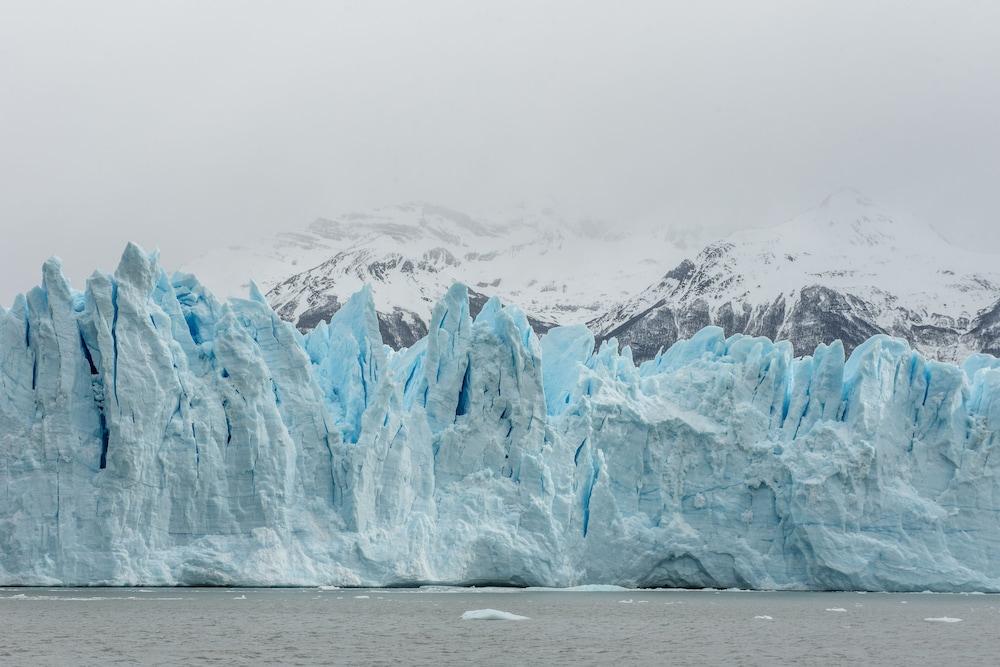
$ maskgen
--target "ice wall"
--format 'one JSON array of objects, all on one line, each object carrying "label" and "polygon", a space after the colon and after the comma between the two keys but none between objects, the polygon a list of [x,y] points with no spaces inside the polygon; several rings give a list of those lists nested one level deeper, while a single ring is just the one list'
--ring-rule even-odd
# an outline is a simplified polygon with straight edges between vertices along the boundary
[{"label": "ice wall", "polygon": [[435,308],[428,337],[398,354],[382,345],[370,291],[360,291],[329,321],[303,337],[274,314],[255,288],[248,299],[219,303],[192,275],[166,275],[153,257],[130,244],[114,276],[94,273],[82,294],[71,290],[54,259],[44,266],[43,283],[0,314],[0,584],[346,584],[480,583],[900,590],[1000,590],[1000,361],[980,354],[958,367],[925,360],[900,340],[876,336],[846,357],[839,342],[796,360],[788,344],[705,329],[638,367],[613,341],[594,351],[594,337],[583,327],[558,327],[538,341],[520,310],[492,300],[471,319],[466,289],[456,284]]}]

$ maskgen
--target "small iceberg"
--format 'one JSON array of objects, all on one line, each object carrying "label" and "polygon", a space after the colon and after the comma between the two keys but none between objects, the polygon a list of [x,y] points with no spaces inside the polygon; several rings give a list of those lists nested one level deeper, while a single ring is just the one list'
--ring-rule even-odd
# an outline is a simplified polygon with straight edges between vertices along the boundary
[{"label": "small iceberg", "polygon": [[763,620],[773,620],[773,617],[769,615],[757,615],[753,617],[756,619]]},{"label": "small iceberg", "polygon": [[527,617],[518,615],[503,611],[492,609],[480,609],[467,611],[462,614],[461,620],[501,620],[512,621],[531,620]]},{"label": "small iceberg", "polygon": [[838,607],[834,608],[828,608],[824,610],[827,612],[844,612],[848,611],[844,608]]},{"label": "small iceberg", "polygon": [[963,619],[952,617],[931,617],[922,619],[927,622],[950,623],[954,623],[961,622]]}]

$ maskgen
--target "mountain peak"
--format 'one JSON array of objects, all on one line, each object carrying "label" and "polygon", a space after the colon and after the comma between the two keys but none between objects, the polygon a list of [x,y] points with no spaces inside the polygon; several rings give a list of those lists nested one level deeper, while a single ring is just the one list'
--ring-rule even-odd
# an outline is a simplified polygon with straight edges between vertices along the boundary
[{"label": "mountain peak", "polygon": [[[835,246],[845,245],[856,248],[860,246],[875,247],[896,239],[902,230],[896,222],[896,216],[878,204],[870,197],[855,188],[844,187],[835,191],[822,200],[819,204],[793,219],[781,227],[783,235],[797,237],[802,244],[813,247],[816,243],[814,236],[821,233],[829,243]],[[904,227],[913,227],[908,223]]]},{"label": "mountain peak", "polygon": [[836,190],[823,199],[818,208],[839,208],[847,206],[867,208],[876,206],[875,201],[867,195],[856,188],[845,186]]}]

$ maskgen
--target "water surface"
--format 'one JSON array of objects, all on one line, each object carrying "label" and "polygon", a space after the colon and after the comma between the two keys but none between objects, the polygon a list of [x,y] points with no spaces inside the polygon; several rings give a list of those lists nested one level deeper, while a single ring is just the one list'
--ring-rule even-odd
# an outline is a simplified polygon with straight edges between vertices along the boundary
[{"label": "water surface", "polygon": [[[382,665],[397,664],[571,665],[692,664],[826,664],[847,662],[895,664],[997,664],[1000,659],[1000,597],[992,595],[886,594],[710,591],[637,591],[579,592],[499,589],[134,589],[0,588],[0,664],[253,663]],[[490,608],[530,617],[523,621],[463,621],[464,611]]]}]

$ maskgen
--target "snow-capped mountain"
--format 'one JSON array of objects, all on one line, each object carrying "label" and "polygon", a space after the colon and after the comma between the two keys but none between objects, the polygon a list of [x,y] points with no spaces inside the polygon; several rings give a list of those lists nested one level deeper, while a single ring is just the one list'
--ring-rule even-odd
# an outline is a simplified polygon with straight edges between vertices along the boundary
[{"label": "snow-capped mountain", "polygon": [[930,358],[959,361],[972,351],[1000,352],[1000,255],[954,247],[928,224],[881,207],[857,191],[845,189],[831,195],[816,207],[780,225],[740,231],[715,241],[703,230],[626,230],[607,223],[567,219],[550,210],[523,209],[475,216],[431,204],[413,203],[317,220],[303,230],[214,252],[187,266],[220,294],[245,294],[250,275],[263,287],[272,306],[303,332],[330,318],[354,291],[371,284],[384,341],[396,348],[407,347],[425,334],[432,306],[455,281],[468,284],[474,313],[493,294],[524,309],[539,334],[556,324],[587,323],[599,337],[630,345],[636,360],[643,360],[709,324],[721,325],[728,334],[741,333],[791,340],[797,354],[810,354],[818,343],[841,339],[849,350],[877,332],[902,337]]},{"label": "snow-capped mountain", "polygon": [[470,286],[474,312],[493,294],[524,308],[536,330],[543,331],[553,325],[585,322],[604,313],[608,304],[623,301],[657,279],[666,267],[680,260],[687,246],[705,241],[693,231],[656,230],[647,234],[639,244],[633,235],[598,221],[567,219],[550,210],[525,210],[473,216],[437,205],[413,203],[316,220],[307,229],[213,252],[186,266],[221,294],[246,294],[250,275],[265,289],[269,301],[282,317],[305,331],[330,318],[349,296],[368,283],[372,286],[384,340],[394,347],[408,346],[424,335],[433,305],[456,280]]},{"label": "snow-capped mountain", "polygon": [[791,340],[797,354],[810,354],[818,343],[841,339],[849,351],[875,333],[885,333],[904,338],[930,357],[951,360],[963,358],[971,351],[997,351],[1000,329],[1000,258],[996,254],[967,251],[951,245],[930,226],[910,217],[891,214],[855,190],[842,189],[816,207],[777,227],[741,231],[707,246],[693,259],[685,259],[658,281],[590,322],[591,329],[631,346],[636,358],[643,359],[710,324],[720,325],[729,333],[744,333]]}]

